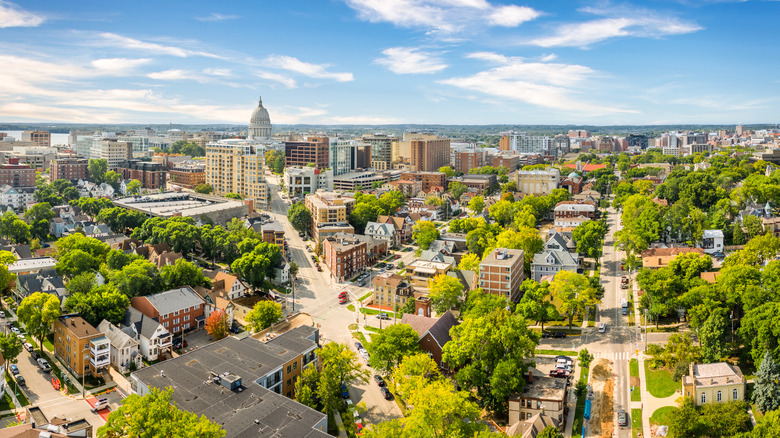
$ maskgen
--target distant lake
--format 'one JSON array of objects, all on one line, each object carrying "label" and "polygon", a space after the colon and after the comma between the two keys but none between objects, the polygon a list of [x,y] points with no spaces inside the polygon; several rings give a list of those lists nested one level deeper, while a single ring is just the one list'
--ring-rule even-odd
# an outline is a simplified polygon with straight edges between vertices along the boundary
[{"label": "distant lake", "polygon": [[[69,135],[60,133],[51,133],[51,146],[62,144],[63,145],[68,145],[68,139]],[[22,141],[22,135],[23,131],[0,131],[0,132],[4,132],[13,137],[18,141]]]}]

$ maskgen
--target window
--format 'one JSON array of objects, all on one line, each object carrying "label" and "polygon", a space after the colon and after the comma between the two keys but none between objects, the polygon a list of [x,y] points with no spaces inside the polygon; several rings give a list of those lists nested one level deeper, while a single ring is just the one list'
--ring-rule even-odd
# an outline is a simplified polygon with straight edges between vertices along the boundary
[{"label": "window", "polygon": [[180,322],[179,318],[175,318],[173,322],[173,324],[179,324],[179,320]]},{"label": "window", "polygon": [[292,369],[295,370],[297,369],[297,362],[293,363]]},{"label": "window", "polygon": [[722,401],[722,391],[718,390],[720,391],[717,391],[717,401],[720,402]]},{"label": "window", "polygon": [[290,373],[291,371],[291,367],[289,364],[287,367],[287,373]]},{"label": "window", "polygon": [[706,393],[702,392],[701,395],[701,404],[706,403]]},{"label": "window", "polygon": [[739,390],[735,389],[733,391],[732,397],[733,395],[733,400],[738,400],[738,391]]}]

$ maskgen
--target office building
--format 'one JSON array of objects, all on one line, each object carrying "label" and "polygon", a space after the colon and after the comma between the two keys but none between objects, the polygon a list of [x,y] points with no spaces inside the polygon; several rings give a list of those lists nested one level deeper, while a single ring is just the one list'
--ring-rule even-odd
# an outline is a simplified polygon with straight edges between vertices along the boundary
[{"label": "office building", "polygon": [[192,189],[198,185],[206,183],[206,167],[205,163],[190,163],[188,164],[175,164],[173,168],[168,173],[170,182],[180,186]]},{"label": "office building", "polygon": [[312,167],[285,167],[283,176],[284,188],[290,197],[317,192],[319,190],[332,191],[334,182],[334,170],[322,170]]},{"label": "office building", "polygon": [[61,158],[52,161],[50,167],[50,172],[52,181],[59,179],[64,179],[72,181],[76,181],[82,179],[87,179],[88,175],[88,159],[74,158]]},{"label": "office building", "polygon": [[313,164],[316,169],[324,170],[329,167],[329,137],[309,137],[304,141],[297,141],[285,142],[285,166],[288,167],[298,166],[303,167]]},{"label": "office building", "polygon": [[333,177],[333,188],[336,190],[341,190],[351,192],[361,190],[369,190],[373,188],[375,184],[380,184],[380,186],[387,182],[389,177],[382,173],[370,171],[357,171]]},{"label": "office building", "polygon": [[357,169],[364,169],[372,167],[371,160],[371,154],[372,146],[367,144],[359,143],[352,140],[346,140],[335,138],[329,138],[329,151],[330,167],[333,171],[333,175],[337,176],[351,172]]},{"label": "office building", "polygon": [[523,270],[524,258],[524,254],[523,250],[496,248],[480,263],[479,272],[479,284],[484,292],[504,297],[515,302],[519,301],[520,298],[519,293],[520,283],[522,283],[524,274]]},{"label": "office building", "polygon": [[263,107],[262,98],[259,98],[258,107],[254,109],[251,115],[248,130],[248,140],[269,140],[271,137],[272,127],[269,114],[266,108]]},{"label": "office building", "polygon": [[44,146],[48,147],[51,146],[51,136],[49,132],[37,130],[31,131],[24,131],[22,134],[22,141],[33,142],[40,146]]},{"label": "office building", "polygon": [[354,233],[354,229],[348,222],[348,218],[355,204],[354,198],[344,197],[339,193],[319,191],[305,196],[305,205],[312,215],[312,228],[310,233],[315,240],[320,240],[329,235],[340,232]]},{"label": "office building", "polygon": [[411,140],[411,158],[410,162],[412,170],[419,171],[436,171],[440,168],[449,164],[449,157],[450,139],[436,138],[435,139]]},{"label": "office building", "polygon": [[626,138],[628,142],[628,147],[632,148],[647,149],[648,145],[648,139],[647,135],[643,134],[629,134]]},{"label": "office building", "polygon": [[12,151],[5,153],[7,159],[12,157],[18,159],[20,163],[27,164],[39,171],[43,171],[50,168],[51,162],[57,158],[57,149],[53,147],[29,146],[14,146]]},{"label": "office building", "polygon": [[479,168],[486,165],[487,151],[481,148],[467,148],[463,150],[451,152],[451,165],[454,170],[466,174],[472,169]]},{"label": "office building", "polygon": [[515,177],[517,190],[525,194],[532,194],[538,196],[545,196],[550,194],[553,190],[557,188],[561,178],[559,169],[552,168],[548,170],[517,171]]},{"label": "office building", "polygon": [[390,152],[397,157],[393,159],[393,162],[397,162],[410,163],[412,151],[411,144],[412,140],[434,140],[439,138],[437,135],[430,133],[407,132],[403,134],[402,139],[394,141],[394,145],[392,147],[396,148],[396,152]]},{"label": "office building", "polygon": [[19,164],[19,158],[8,158],[8,163],[6,164],[0,165],[0,185],[8,185],[15,188],[30,187],[35,187],[35,176],[36,170],[32,167],[25,164]]},{"label": "office building", "polygon": [[395,138],[381,133],[363,136],[362,140],[371,146],[371,167],[377,170],[387,170],[391,168],[392,154],[392,144]]},{"label": "office building", "polygon": [[143,188],[155,190],[166,187],[166,170],[161,164],[132,159],[118,164],[113,170],[120,174],[124,180],[137,180],[141,183]]},{"label": "office building", "polygon": [[114,168],[120,163],[133,158],[133,147],[131,143],[117,140],[116,138],[101,138],[93,140],[89,155],[90,159],[103,159],[107,161],[109,170]]},{"label": "office building", "polygon": [[229,139],[208,143],[206,149],[206,181],[214,190],[214,194],[223,195],[229,193],[237,193],[246,198],[252,199],[259,207],[266,208],[268,203],[268,187],[264,178],[264,159],[265,147],[254,142],[240,139]]}]

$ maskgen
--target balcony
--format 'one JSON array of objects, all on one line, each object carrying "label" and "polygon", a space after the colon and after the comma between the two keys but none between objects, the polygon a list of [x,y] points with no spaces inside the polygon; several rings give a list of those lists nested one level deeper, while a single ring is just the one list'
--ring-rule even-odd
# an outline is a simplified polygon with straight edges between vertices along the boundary
[{"label": "balcony", "polygon": [[89,347],[91,356],[97,356],[105,354],[108,355],[110,351],[110,342],[105,336],[101,336],[90,340],[90,344]]},{"label": "balcony", "polygon": [[160,336],[158,339],[158,347],[162,349],[169,347],[172,343],[172,338],[170,334],[165,334],[167,335]]},{"label": "balcony", "polygon": [[96,356],[90,355],[90,363],[95,369],[100,368],[107,367],[110,363],[110,355],[107,353]]}]

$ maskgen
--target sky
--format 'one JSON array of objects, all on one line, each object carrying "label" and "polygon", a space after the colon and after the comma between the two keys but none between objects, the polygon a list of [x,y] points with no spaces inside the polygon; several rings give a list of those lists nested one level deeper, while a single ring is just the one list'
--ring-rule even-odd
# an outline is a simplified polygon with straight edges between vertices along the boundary
[{"label": "sky", "polygon": [[273,124],[595,124],[704,124],[775,123],[780,121],[780,58],[777,54],[776,20],[780,15],[780,0],[657,0],[640,2],[557,0],[514,2],[510,0],[332,0],[114,1],[0,0],[0,122],[246,124],[261,95]]}]

